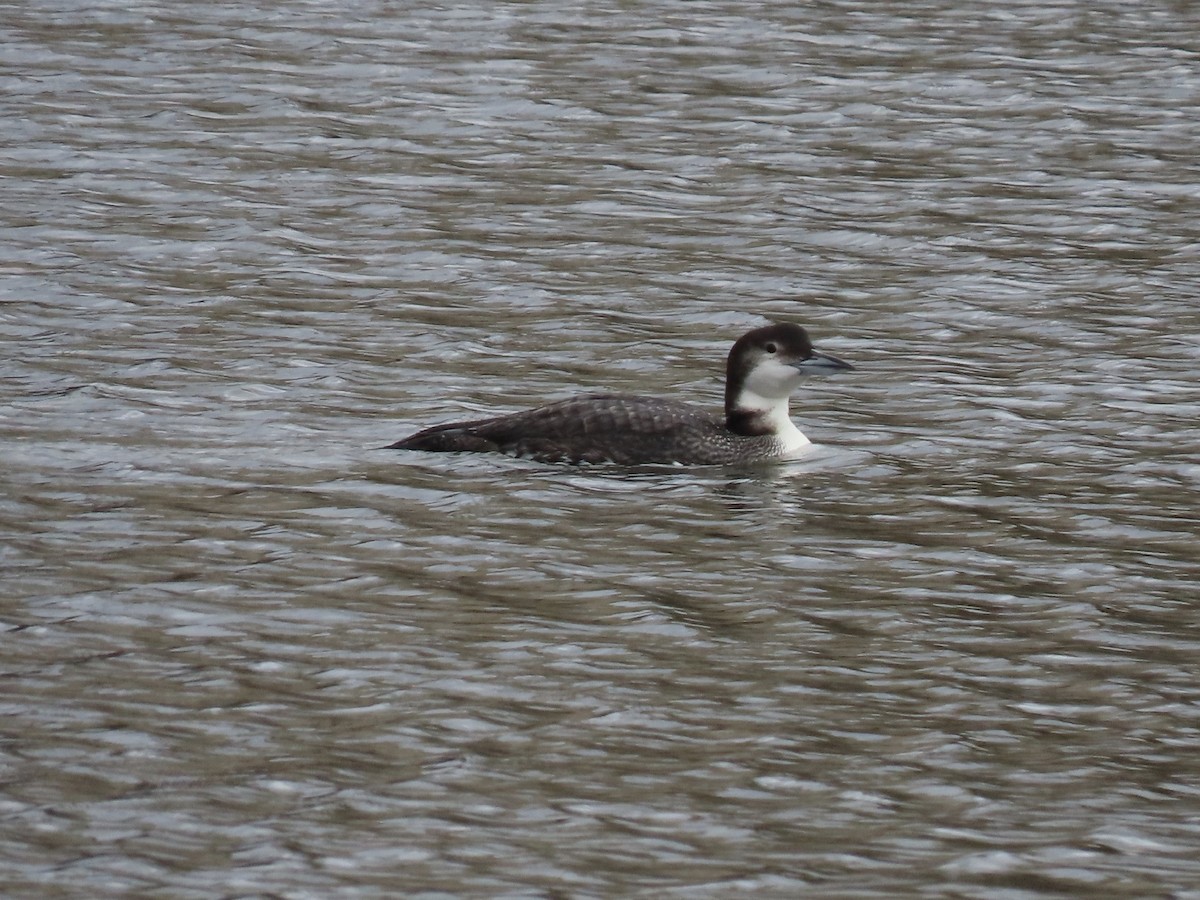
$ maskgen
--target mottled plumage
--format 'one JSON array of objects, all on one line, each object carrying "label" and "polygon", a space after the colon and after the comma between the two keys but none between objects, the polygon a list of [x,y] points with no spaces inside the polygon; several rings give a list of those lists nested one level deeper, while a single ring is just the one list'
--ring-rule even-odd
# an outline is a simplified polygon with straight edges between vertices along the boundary
[{"label": "mottled plumage", "polygon": [[509,415],[433,426],[392,444],[389,448],[449,452],[460,451],[499,452],[548,462],[705,465],[756,462],[789,456],[809,442],[788,419],[788,398],[806,371],[832,371],[851,368],[847,363],[814,352],[803,327],[781,324],[753,330],[736,342],[727,359],[725,417],[724,421],[693,405],[673,400],[618,394],[585,395]]}]

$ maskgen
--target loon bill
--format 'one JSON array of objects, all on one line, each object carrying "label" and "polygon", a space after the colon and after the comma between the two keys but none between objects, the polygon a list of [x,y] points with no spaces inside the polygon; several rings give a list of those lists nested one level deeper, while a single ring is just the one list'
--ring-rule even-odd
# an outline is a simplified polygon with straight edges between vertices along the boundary
[{"label": "loon bill", "polygon": [[789,418],[789,399],[806,374],[826,374],[854,368],[838,358],[815,352],[805,328],[791,324],[776,324],[751,330],[735,342],[726,360],[725,413],[723,420],[694,405],[674,400],[619,394],[584,395],[514,414],[431,426],[385,448],[445,452],[466,451],[495,452],[547,462],[641,464],[717,465],[787,459],[811,443]]}]

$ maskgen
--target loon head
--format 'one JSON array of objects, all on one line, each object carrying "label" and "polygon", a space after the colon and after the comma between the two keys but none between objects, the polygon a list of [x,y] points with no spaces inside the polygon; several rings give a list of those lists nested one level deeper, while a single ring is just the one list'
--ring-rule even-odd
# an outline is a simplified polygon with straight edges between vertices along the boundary
[{"label": "loon head", "polygon": [[783,440],[788,451],[807,444],[808,440],[790,421],[788,399],[807,374],[825,374],[852,369],[851,365],[835,357],[815,352],[805,328],[792,324],[780,323],[752,330],[738,340],[729,353],[726,370],[725,407],[727,427],[736,434],[747,436],[773,435]]}]

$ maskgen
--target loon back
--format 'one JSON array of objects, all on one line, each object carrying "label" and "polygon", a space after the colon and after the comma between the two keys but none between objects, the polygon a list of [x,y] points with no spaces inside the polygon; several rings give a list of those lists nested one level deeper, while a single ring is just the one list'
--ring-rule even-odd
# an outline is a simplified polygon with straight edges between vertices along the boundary
[{"label": "loon back", "polygon": [[388,448],[449,452],[459,451],[496,452],[548,462],[640,464],[647,463],[714,464],[732,461],[731,454],[718,452],[729,438],[721,420],[690,404],[652,397],[612,394],[596,394],[576,397],[510,415],[433,426],[393,444]]}]

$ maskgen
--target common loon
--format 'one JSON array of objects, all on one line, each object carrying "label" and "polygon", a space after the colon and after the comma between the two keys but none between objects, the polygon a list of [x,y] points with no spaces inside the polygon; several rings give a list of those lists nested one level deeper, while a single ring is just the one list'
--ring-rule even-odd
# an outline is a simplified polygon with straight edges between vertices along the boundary
[{"label": "common loon", "polygon": [[585,395],[509,415],[438,425],[425,429],[384,448],[432,451],[491,451],[547,462],[641,464],[714,465],[756,462],[787,458],[811,443],[789,417],[789,398],[806,374],[834,372],[853,368],[841,359],[815,352],[805,328],[791,324],[776,324],[752,330],[736,341],[727,357],[724,421],[691,404],[653,397],[613,394]]}]

